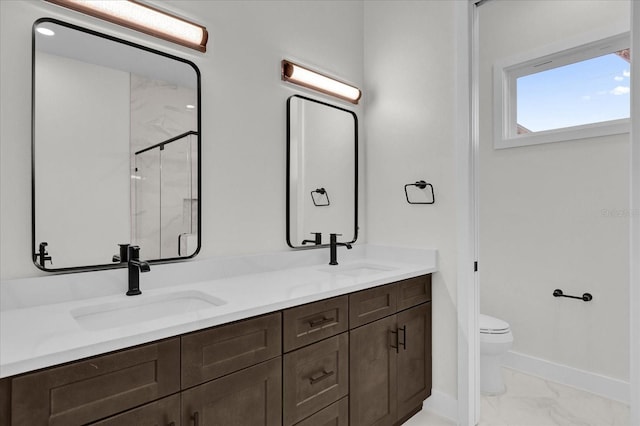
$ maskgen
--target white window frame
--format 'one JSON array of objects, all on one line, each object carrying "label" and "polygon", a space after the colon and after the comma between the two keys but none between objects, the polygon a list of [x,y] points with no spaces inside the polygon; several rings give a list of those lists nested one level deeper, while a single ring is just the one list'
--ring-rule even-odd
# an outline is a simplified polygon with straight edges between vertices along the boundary
[{"label": "white window frame", "polygon": [[499,149],[566,141],[626,133],[630,131],[630,119],[628,118],[521,134],[517,134],[516,111],[517,102],[516,84],[517,78],[539,72],[586,60],[630,47],[630,32],[607,36],[597,35],[583,36],[577,39],[549,45],[537,50],[496,62],[493,67],[494,113],[494,148]]}]

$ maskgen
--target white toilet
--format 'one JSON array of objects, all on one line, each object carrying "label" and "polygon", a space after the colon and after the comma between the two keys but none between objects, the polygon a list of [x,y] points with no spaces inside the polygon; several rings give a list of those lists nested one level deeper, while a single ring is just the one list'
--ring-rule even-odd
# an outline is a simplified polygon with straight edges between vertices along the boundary
[{"label": "white toilet", "polygon": [[494,395],[500,394],[506,392],[501,369],[502,361],[502,356],[512,347],[513,341],[513,336],[508,323],[502,320],[487,315],[479,314],[480,336],[480,389],[483,394]]}]

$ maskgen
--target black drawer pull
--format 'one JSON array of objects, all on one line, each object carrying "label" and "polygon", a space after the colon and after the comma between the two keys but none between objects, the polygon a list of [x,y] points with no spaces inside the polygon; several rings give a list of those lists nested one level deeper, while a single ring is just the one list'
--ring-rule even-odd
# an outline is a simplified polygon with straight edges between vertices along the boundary
[{"label": "black drawer pull", "polygon": [[398,330],[402,330],[403,337],[403,341],[398,343],[398,346],[402,345],[404,351],[405,349],[406,351],[406,325],[403,327],[399,327]]},{"label": "black drawer pull", "polygon": [[320,327],[327,324],[333,323],[335,322],[335,318],[325,318],[324,316],[320,319],[313,319],[308,321],[310,328],[315,328]]},{"label": "black drawer pull", "polygon": [[194,426],[198,426],[200,425],[199,416],[199,412],[197,411],[195,411],[192,416],[192,418],[194,422]]},{"label": "black drawer pull", "polygon": [[313,376],[309,378],[310,384],[313,385],[330,377],[336,374],[335,373],[334,371],[326,372],[324,369],[320,375],[316,377],[313,377]]}]

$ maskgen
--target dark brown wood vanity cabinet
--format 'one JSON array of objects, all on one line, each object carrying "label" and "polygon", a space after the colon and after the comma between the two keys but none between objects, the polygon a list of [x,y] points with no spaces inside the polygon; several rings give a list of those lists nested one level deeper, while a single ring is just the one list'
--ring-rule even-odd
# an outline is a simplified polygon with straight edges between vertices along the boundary
[{"label": "dark brown wood vanity cabinet", "polygon": [[422,402],[431,394],[431,275],[414,278],[356,293],[350,296],[350,426],[387,425],[400,424],[421,409]]},{"label": "dark brown wood vanity cabinet", "polygon": [[123,350],[0,380],[0,426],[76,425],[189,426],[332,426],[398,425],[419,410],[431,389],[431,275],[426,275],[219,326]]}]

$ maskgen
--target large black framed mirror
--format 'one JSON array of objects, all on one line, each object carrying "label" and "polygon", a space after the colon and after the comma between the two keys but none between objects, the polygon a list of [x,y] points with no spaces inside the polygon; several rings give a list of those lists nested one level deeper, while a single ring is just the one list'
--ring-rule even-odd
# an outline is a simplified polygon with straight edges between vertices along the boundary
[{"label": "large black framed mirror", "polygon": [[201,136],[200,73],[196,65],[188,60],[51,18],[41,18],[33,24],[32,128],[32,258],[37,267],[45,271],[68,272],[114,268],[125,266],[114,262],[113,255],[118,253],[118,244],[139,245],[141,258],[149,262],[177,261],[195,256],[200,250],[201,198],[200,155]]},{"label": "large black framed mirror", "polygon": [[287,99],[287,173],[286,196],[286,243],[293,248],[310,248],[328,245],[330,233],[341,234],[338,238],[339,242],[355,243],[358,232],[358,123],[356,114],[352,111],[300,95],[293,95]]}]

